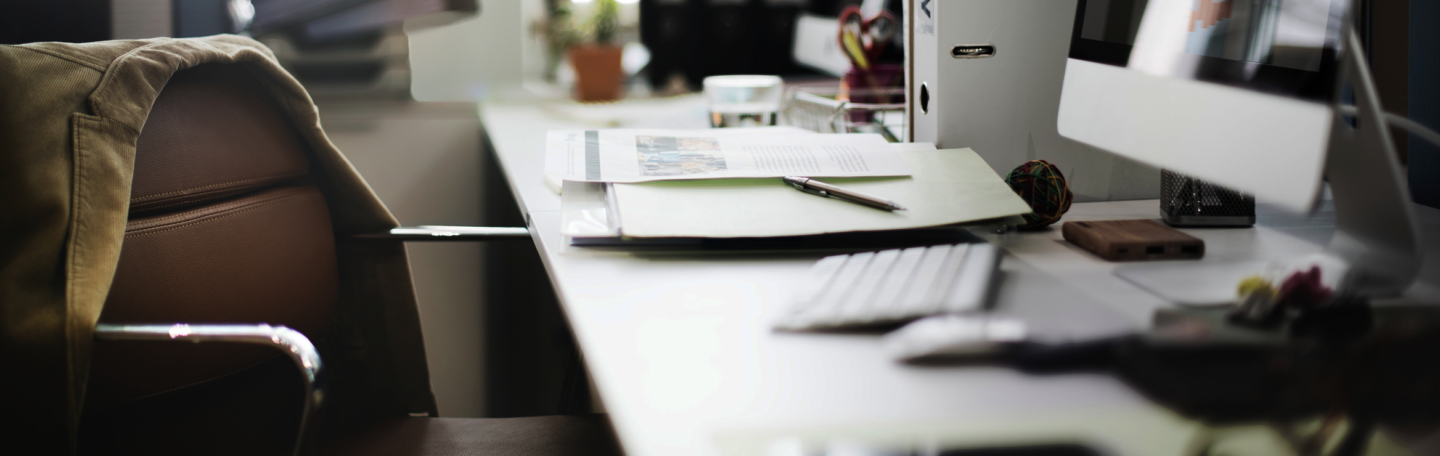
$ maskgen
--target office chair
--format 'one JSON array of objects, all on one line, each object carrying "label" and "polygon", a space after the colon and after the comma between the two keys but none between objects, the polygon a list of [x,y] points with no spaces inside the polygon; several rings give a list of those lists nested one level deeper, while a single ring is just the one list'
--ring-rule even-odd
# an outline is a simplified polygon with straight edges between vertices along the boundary
[{"label": "office chair", "polygon": [[[175,72],[155,101],[137,141],[128,220],[117,269],[99,321],[79,439],[81,453],[106,454],[206,453],[211,454],[461,454],[594,455],[619,454],[619,447],[603,414],[494,419],[433,418],[433,402],[424,388],[430,410],[408,410],[389,393],[397,381],[364,362],[365,338],[355,332],[355,319],[415,317],[365,314],[345,306],[356,291],[342,289],[342,274],[384,280],[336,245],[397,243],[406,240],[470,240],[529,238],[525,228],[457,229],[401,228],[379,233],[336,233],[331,221],[336,213],[322,187],[326,176],[313,171],[314,155],[258,77],[241,64],[209,64]],[[419,347],[419,340],[400,340],[406,334],[388,334],[390,342]],[[407,364],[424,370],[424,359]]]}]

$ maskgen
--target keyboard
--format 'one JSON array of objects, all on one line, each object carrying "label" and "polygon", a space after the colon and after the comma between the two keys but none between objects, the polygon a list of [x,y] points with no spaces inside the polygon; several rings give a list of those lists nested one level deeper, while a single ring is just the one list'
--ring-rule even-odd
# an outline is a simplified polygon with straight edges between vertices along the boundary
[{"label": "keyboard", "polygon": [[774,323],[775,328],[785,330],[841,329],[899,324],[930,315],[982,311],[1002,253],[993,244],[975,243],[909,248],[831,256],[818,261],[806,275],[788,307]]}]

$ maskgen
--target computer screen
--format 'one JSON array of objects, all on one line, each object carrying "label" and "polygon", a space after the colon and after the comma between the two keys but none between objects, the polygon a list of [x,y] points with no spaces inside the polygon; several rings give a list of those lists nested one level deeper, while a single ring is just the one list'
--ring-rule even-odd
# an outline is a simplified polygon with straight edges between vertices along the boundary
[{"label": "computer screen", "polygon": [[1256,195],[1257,200],[1272,202],[1296,212],[1309,211],[1319,194],[1333,118],[1348,0],[1078,0],[1057,126],[1062,136],[1136,160]]},{"label": "computer screen", "polygon": [[[1324,254],[1350,265],[1355,292],[1367,296],[1390,296],[1407,289],[1420,269],[1415,220],[1375,89],[1367,73],[1363,52],[1351,27],[1348,0],[1079,0],[1057,124],[1060,135],[1133,159],[1244,192],[1294,212],[1309,212],[1319,198],[1322,181],[1330,185],[1338,231]],[[1339,99],[1341,75],[1353,89],[1353,99]],[[1354,103],[1357,122],[1345,122],[1341,106]],[[1192,271],[1182,267],[1157,283],[1184,277]],[[1233,282],[1204,284],[1212,290],[1233,286]]]},{"label": "computer screen", "polygon": [[1334,78],[1344,16],[1349,0],[1080,0],[1070,58],[1125,67],[1154,75],[1210,82],[1322,102],[1330,101],[1334,95]]}]

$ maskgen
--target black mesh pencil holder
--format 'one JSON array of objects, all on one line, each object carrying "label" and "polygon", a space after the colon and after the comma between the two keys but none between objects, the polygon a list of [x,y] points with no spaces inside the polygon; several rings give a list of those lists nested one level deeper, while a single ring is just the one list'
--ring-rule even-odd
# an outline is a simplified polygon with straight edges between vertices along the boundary
[{"label": "black mesh pencil holder", "polygon": [[1218,226],[1253,226],[1255,222],[1255,203],[1253,195],[1242,193],[1168,170],[1162,169],[1160,210],[1163,219],[1168,225],[1185,227]]}]

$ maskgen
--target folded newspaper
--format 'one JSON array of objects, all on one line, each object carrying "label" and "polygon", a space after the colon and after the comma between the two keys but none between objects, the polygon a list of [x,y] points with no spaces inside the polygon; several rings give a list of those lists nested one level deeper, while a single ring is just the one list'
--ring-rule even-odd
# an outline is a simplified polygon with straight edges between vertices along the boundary
[{"label": "folded newspaper", "polygon": [[549,131],[547,137],[545,174],[547,178],[570,181],[627,183],[666,180],[781,177],[790,175],[813,177],[856,177],[907,176],[911,174],[901,157],[888,148],[889,143],[879,134],[815,134],[791,128],[753,128],[747,129],[657,130],[653,129],[624,129]]}]

